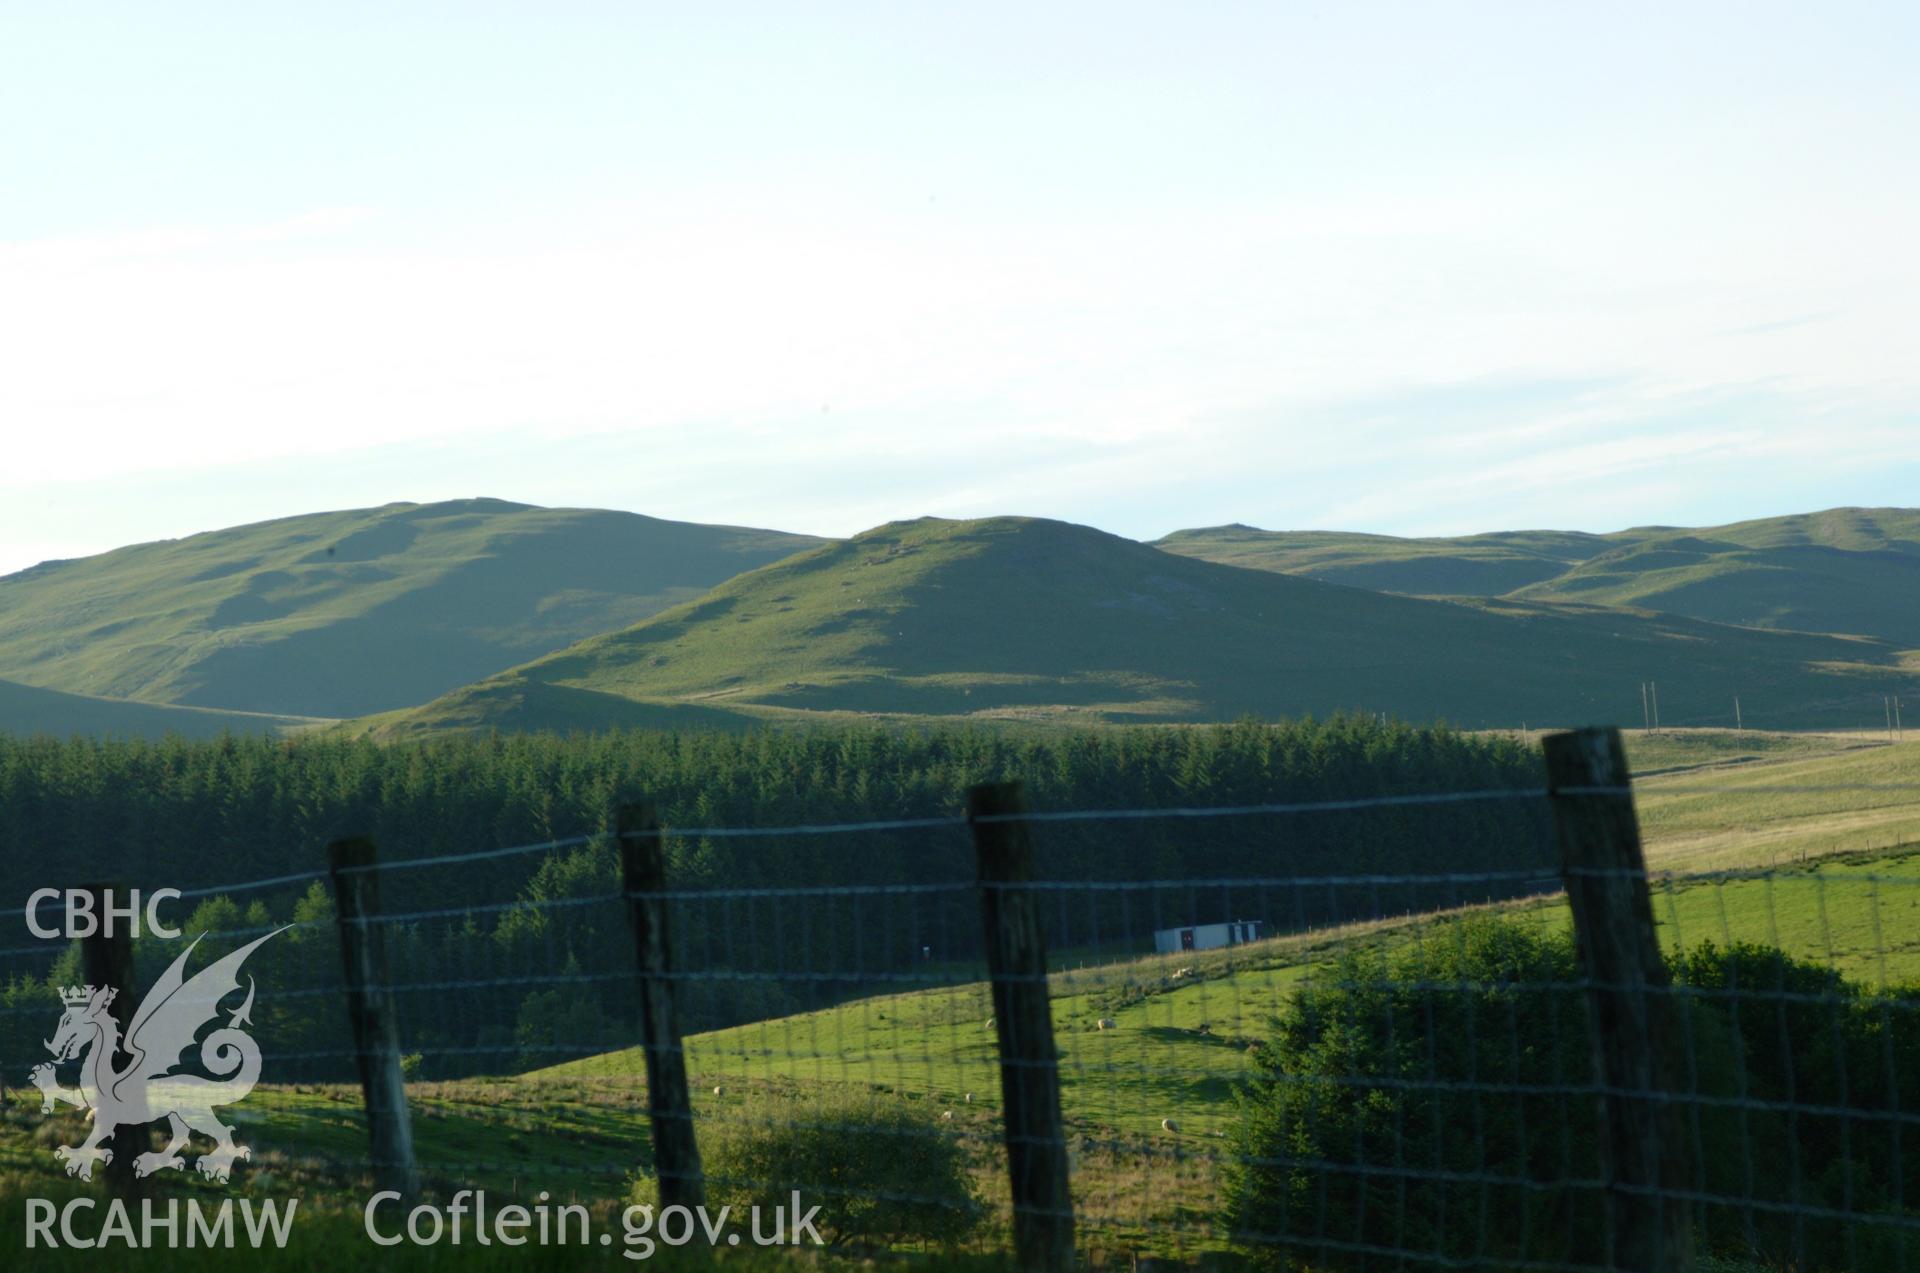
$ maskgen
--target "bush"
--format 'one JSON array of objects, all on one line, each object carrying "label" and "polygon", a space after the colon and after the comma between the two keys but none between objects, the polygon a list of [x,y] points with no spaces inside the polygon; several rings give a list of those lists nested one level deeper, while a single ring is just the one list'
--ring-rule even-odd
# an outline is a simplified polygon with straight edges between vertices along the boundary
[{"label": "bush", "polygon": [[[1447,927],[1439,937],[1396,952],[1354,951],[1298,991],[1255,1056],[1259,1076],[1243,1097],[1224,1180],[1227,1220],[1238,1241],[1271,1267],[1306,1259],[1317,1269],[1410,1268],[1527,1261],[1581,1263],[1605,1246],[1605,1216],[1586,1007],[1571,939],[1511,920],[1477,918]],[[1804,1269],[1877,1266],[1919,1256],[1897,1210],[1900,1200],[1920,1198],[1920,1174],[1903,1160],[1895,1118],[1899,1092],[1920,1099],[1920,1022],[1910,998],[1866,995],[1831,972],[1759,946],[1703,947],[1673,960],[1674,982],[1687,988],[1667,1043],[1674,1074],[1704,1099],[1682,1103],[1692,1189],[1729,1201],[1695,1208],[1695,1239],[1700,1255]],[[1861,1111],[1847,1116],[1786,1111],[1785,1104]]]},{"label": "bush", "polygon": [[[1259,1074],[1229,1135],[1233,1153],[1224,1180],[1229,1226],[1240,1241],[1273,1266],[1284,1266],[1281,1243],[1324,1268],[1371,1269],[1388,1252],[1430,1253],[1437,1265],[1507,1257],[1551,1261],[1601,1249],[1603,1213],[1597,1190],[1531,1189],[1522,1181],[1596,1179],[1596,1118],[1592,1102],[1570,1103],[1556,1090],[1588,1073],[1584,1012],[1572,943],[1514,924],[1472,919],[1437,940],[1393,954],[1353,950],[1295,994],[1272,1040],[1254,1051]],[[1388,1262],[1418,1268],[1419,1258]]]},{"label": "bush", "polygon": [[1729,1136],[1703,1146],[1703,1157],[1734,1157],[1748,1165],[1718,1193],[1762,1203],[1757,1207],[1734,1204],[1703,1208],[1698,1223],[1711,1250],[1793,1268],[1890,1268],[1920,1264],[1920,1241],[1900,1203],[1920,1199],[1920,1157],[1902,1151],[1902,1093],[1909,1112],[1920,1095],[1920,996],[1909,988],[1874,995],[1830,969],[1792,958],[1776,948],[1741,942],[1723,948],[1710,942],[1672,960],[1674,981],[1701,994],[1732,1035],[1743,1094],[1752,1107],[1732,1114]]},{"label": "bush", "polygon": [[963,1239],[983,1214],[968,1173],[964,1146],[957,1135],[936,1125],[925,1108],[896,1099],[839,1094],[798,1100],[764,1101],[728,1111],[725,1123],[705,1122],[699,1133],[710,1206],[729,1204],[739,1213],[757,1204],[765,1215],[775,1206],[790,1206],[792,1192],[798,1190],[804,1208],[821,1207],[815,1226],[831,1245],[877,1246],[919,1241],[948,1245]]}]

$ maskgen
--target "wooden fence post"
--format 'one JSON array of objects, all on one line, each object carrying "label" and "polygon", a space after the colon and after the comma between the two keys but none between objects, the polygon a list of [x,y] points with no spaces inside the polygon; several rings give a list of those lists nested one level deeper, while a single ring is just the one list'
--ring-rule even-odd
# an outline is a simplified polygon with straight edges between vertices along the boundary
[{"label": "wooden fence post", "polygon": [[1022,789],[1018,782],[975,786],[968,792],[968,814],[977,853],[982,912],[1000,1061],[1006,1147],[1014,1213],[1015,1242],[1020,1264],[1027,1270],[1063,1273],[1074,1265],[1074,1221],[1059,1088],[1058,1058],[1051,1021],[1045,950],[1033,894],[1023,887],[1033,876],[1031,844]]},{"label": "wooden fence post", "polygon": [[1606,1267],[1638,1273],[1675,1273],[1693,1268],[1689,1206],[1674,1192],[1691,1188],[1686,1137],[1676,1098],[1680,1093],[1672,1050],[1680,1029],[1668,971],[1658,944],[1625,751],[1617,728],[1562,732],[1543,739],[1550,794],[1579,959],[1589,984],[1587,996],[1596,1080],[1602,1088],[1600,1145],[1607,1188],[1611,1249]]},{"label": "wooden fence post", "polygon": [[349,1015],[370,1135],[374,1176],[381,1186],[411,1197],[418,1193],[419,1179],[414,1160],[410,1118],[400,1063],[397,1022],[379,913],[377,851],[371,839],[353,838],[333,842],[328,848]]},{"label": "wooden fence post", "polygon": [[664,839],[653,804],[644,802],[620,807],[616,823],[629,916],[635,940],[650,1121],[661,1206],[699,1207],[705,1203],[704,1176],[695,1134],[683,1046],[677,1022],[667,913]]},{"label": "wooden fence post", "polygon": [[[82,962],[85,984],[94,987],[112,987],[115,991],[108,1013],[117,1024],[123,1045],[142,990],[136,985],[130,928],[138,921],[138,912],[109,915],[113,898],[126,896],[125,890],[111,884],[96,884],[83,888],[93,901],[94,932],[82,939]],[[151,1148],[149,1126],[142,1124],[120,1124],[104,1143],[112,1155],[103,1168],[105,1182],[113,1195],[130,1201],[146,1193],[145,1183],[133,1173],[135,1156]],[[114,920],[120,920],[108,932],[108,924]],[[116,1058],[105,1058],[116,1065]]]}]

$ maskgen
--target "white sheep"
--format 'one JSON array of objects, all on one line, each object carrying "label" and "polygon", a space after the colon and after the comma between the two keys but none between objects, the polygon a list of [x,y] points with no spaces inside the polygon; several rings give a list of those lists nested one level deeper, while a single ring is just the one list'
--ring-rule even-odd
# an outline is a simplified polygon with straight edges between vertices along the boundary
[{"label": "white sheep", "polygon": [[1107,1018],[1102,1018],[1097,1021],[1097,1030],[1104,1031],[1117,1029],[1117,1024],[1113,1019]]},{"label": "white sheep", "polygon": [[952,1121],[954,1118],[954,1113],[950,1110],[942,1112],[942,1116],[943,1121]]},{"label": "white sheep", "polygon": [[715,1085],[712,1090],[713,1096],[720,1097],[723,1095],[724,1089],[722,1085]]},{"label": "white sheep", "polygon": [[1161,1128],[1166,1132],[1177,1134],[1180,1130],[1179,1126],[1175,1120],[1169,1118],[1165,1118],[1161,1120]]},{"label": "white sheep", "polygon": [[969,1104],[973,1102],[973,1093],[968,1092],[964,1094],[963,1101]]}]

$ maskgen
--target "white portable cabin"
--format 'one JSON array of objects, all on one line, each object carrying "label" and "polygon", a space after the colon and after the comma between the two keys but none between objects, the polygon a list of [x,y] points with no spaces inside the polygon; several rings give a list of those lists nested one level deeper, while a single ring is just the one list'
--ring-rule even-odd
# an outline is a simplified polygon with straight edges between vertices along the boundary
[{"label": "white portable cabin", "polygon": [[1154,935],[1156,952],[1164,954],[1219,948],[1259,940],[1260,935],[1260,921],[1240,920],[1228,922],[1195,925],[1157,930]]}]

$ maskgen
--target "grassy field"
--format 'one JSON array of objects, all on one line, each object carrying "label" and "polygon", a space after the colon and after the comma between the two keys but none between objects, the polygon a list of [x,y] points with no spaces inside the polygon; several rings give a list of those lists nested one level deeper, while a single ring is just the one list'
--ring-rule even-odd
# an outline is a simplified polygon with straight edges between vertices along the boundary
[{"label": "grassy field", "polygon": [[[1679,729],[1652,731],[1631,729],[1623,731],[1630,767],[1637,778],[1653,778],[1673,772],[1804,758],[1830,757],[1844,752],[1881,746],[1886,742],[1885,735],[1747,730]],[[1525,740],[1537,746],[1540,736],[1538,732]]]},{"label": "grassy field", "polygon": [[[1903,817],[1920,814],[1920,746],[1864,746],[1861,739],[1696,733],[1633,737],[1635,765],[1653,772],[1639,801],[1654,864],[1707,877],[1662,876],[1653,898],[1663,942],[1678,949],[1707,939],[1763,941],[1830,965],[1866,986],[1920,983],[1920,828],[1902,833]],[[1086,1244],[1102,1264],[1125,1267],[1135,1253],[1202,1262],[1225,1245],[1209,1224],[1217,1199],[1221,1134],[1236,1116],[1232,1091],[1250,1073],[1249,1041],[1267,1036],[1289,993],[1344,948],[1453,941],[1454,915],[1391,918],[1220,950],[1102,962],[1060,951],[1050,985],[1079,1215]],[[996,1211],[984,1234],[1004,1234],[1006,1185],[999,1157],[999,1086],[987,988],[963,969],[934,968],[944,984],[696,1036],[687,1042],[697,1121],[710,1134],[725,1124],[803,1113],[823,1089],[874,1090],[907,1104],[928,1132],[961,1140],[979,1193]],[[644,1065],[637,1049],[589,1057],[527,1075],[410,1086],[420,1158],[441,1189],[482,1186],[502,1197],[544,1189],[585,1203],[609,1224],[645,1164]],[[243,1185],[252,1194],[296,1193],[317,1213],[301,1227],[308,1264],[288,1256],[263,1268],[329,1267],[322,1252],[360,1241],[349,1208],[366,1188],[343,1163],[364,1154],[364,1126],[355,1089],[318,1085],[263,1088],[239,1108],[243,1137],[263,1146]],[[78,1125],[42,1121],[16,1091],[0,1125],[0,1227],[23,1194],[61,1188],[47,1152]],[[1550,929],[1570,922],[1558,898],[1500,904],[1496,909]],[[1755,792],[1757,786],[1905,785],[1906,791],[1848,794]],[[551,1253],[517,1262],[497,1250],[483,1257],[521,1267],[576,1267]],[[376,1261],[377,1267],[450,1268],[413,1252]],[[1764,875],[1739,870],[1787,858]],[[1805,844],[1806,862],[1780,847]],[[582,1265],[603,1259],[598,1251],[577,1254]],[[1862,827],[1862,810],[1888,816]],[[1890,849],[1872,842],[1909,835]]]},{"label": "grassy field", "polygon": [[1730,764],[1706,770],[1668,772],[1645,779],[1636,793],[1651,867],[1687,871],[1787,865],[1832,855],[1867,852],[1920,843],[1920,741],[1896,745],[1852,748],[1831,755],[1787,755],[1772,761]]},{"label": "grassy field", "polygon": [[[1451,931],[1444,917],[1384,921],[1217,951],[1158,956],[1053,975],[1053,1010],[1062,1059],[1063,1102],[1068,1118],[1087,1127],[1167,1141],[1160,1119],[1180,1121],[1183,1135],[1210,1135],[1233,1115],[1225,1096],[1247,1069],[1246,1043],[1263,1035],[1290,991],[1341,948],[1359,944],[1446,941]],[[971,983],[857,1001],[841,1007],[701,1035],[689,1041],[689,1067],[701,1085],[736,1080],[875,1084],[954,1105],[971,1091],[975,1104],[998,1102],[991,1010],[983,983]],[[1883,856],[1850,854],[1760,877],[1665,878],[1656,884],[1654,904],[1664,943],[1679,949],[1705,940],[1766,942],[1830,965],[1865,985],[1920,981],[1920,850]],[[638,1072],[638,1051],[584,1059],[545,1072],[553,1076],[611,1076]],[[1571,921],[1556,901],[1495,906],[1545,926],[1564,927]]]},{"label": "grassy field", "polygon": [[[1920,843],[1920,729],[1891,744],[1883,731],[1812,733],[1683,729],[1657,731],[1623,730],[1630,764],[1636,779],[1636,799],[1649,865],[1657,870],[1691,872],[1791,865],[1828,856],[1876,852]],[[1509,732],[1532,746],[1547,732]]]},{"label": "grassy field", "polygon": [[1798,728],[1863,723],[1865,695],[1908,685],[1920,702],[1920,669],[1902,667],[1899,651],[1880,642],[1706,624],[1642,612],[1497,600],[1462,602],[1422,600],[1181,557],[1089,528],[1027,517],[960,522],[931,519],[891,524],[748,573],[626,630],[590,639],[412,710],[361,723],[383,738],[493,726],[587,730],[676,713],[744,713],[793,720],[823,713],[1145,722],[1294,716],[1356,709],[1477,728],[1565,720],[1628,722],[1640,716],[1640,681],[1658,679],[1669,720],[1714,722],[1743,694],[1753,723]]}]

